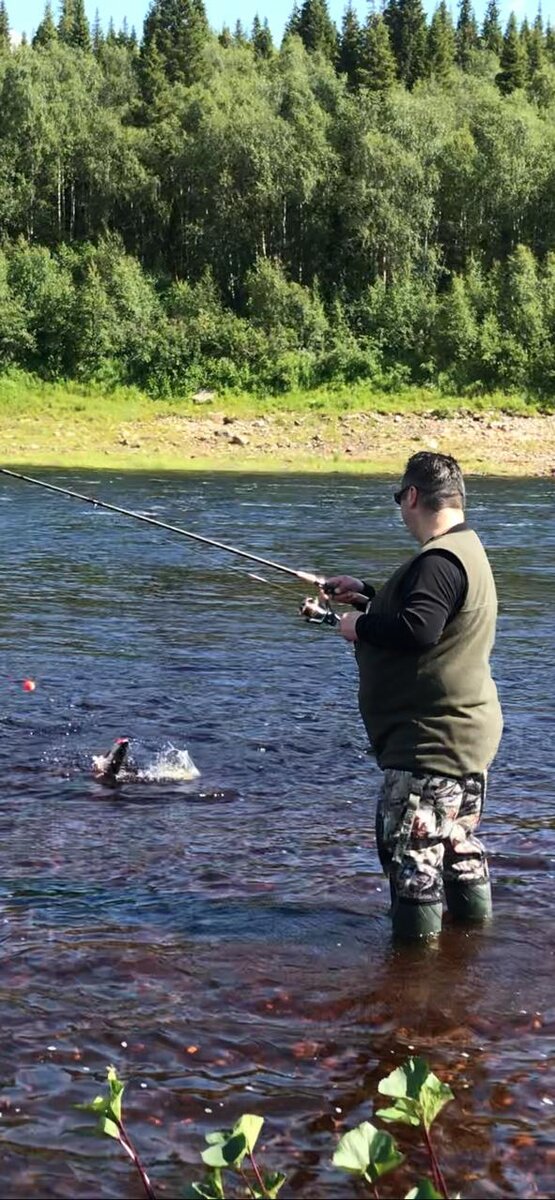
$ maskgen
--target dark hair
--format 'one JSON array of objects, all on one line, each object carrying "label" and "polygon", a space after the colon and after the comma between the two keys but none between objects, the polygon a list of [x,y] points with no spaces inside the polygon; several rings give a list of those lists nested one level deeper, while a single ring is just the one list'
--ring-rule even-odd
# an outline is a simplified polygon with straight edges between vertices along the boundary
[{"label": "dark hair", "polygon": [[406,465],[402,486],[414,486],[418,489],[423,505],[434,512],[446,507],[457,507],[464,508],[466,495],[463,477],[460,467],[452,456],[428,451],[421,451],[411,456]]}]

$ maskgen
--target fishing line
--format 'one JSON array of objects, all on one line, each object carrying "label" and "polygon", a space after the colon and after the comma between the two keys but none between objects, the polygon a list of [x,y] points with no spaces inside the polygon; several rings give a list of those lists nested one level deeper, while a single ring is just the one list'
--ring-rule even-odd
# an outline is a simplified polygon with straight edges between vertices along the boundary
[{"label": "fishing line", "polygon": [[236,547],[168,523],[69,489],[4,468],[0,468],[0,474],[70,497],[142,522],[216,548],[283,573],[318,587],[324,587],[326,578],[298,570],[240,549]]}]

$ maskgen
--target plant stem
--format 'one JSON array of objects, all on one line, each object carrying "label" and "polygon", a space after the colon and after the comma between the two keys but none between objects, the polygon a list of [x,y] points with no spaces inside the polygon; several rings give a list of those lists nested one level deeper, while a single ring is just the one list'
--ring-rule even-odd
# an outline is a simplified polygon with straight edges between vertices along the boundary
[{"label": "plant stem", "polygon": [[133,1162],[140,1176],[148,1200],[157,1200],[156,1196],[149,1179],[148,1175],[132,1142],[122,1122],[112,1111],[110,1117],[116,1125],[120,1136],[121,1143]]},{"label": "plant stem", "polygon": [[255,1196],[255,1192],[243,1168],[239,1167],[239,1173],[245,1184],[247,1188],[250,1195],[254,1197]]},{"label": "plant stem", "polygon": [[264,1196],[268,1195],[267,1194],[267,1190],[265,1186],[264,1181],[262,1177],[254,1156],[252,1152],[249,1152],[249,1157],[253,1170],[259,1186]]},{"label": "plant stem", "polygon": [[364,1178],[370,1185],[372,1189],[372,1193],[375,1199],[376,1200],[380,1200],[376,1181],[369,1175],[365,1171]]},{"label": "plant stem", "polygon": [[433,1147],[429,1130],[423,1125],[424,1136],[432,1168],[435,1186],[442,1195],[445,1200],[449,1200],[446,1183]]}]

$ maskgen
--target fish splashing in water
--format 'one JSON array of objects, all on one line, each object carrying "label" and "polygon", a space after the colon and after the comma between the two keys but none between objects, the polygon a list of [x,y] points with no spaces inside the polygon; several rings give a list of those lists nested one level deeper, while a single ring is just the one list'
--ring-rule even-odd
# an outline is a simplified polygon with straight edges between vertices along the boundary
[{"label": "fish splashing in water", "polygon": [[134,767],[128,760],[129,738],[118,738],[107,754],[93,757],[93,770],[99,781],[109,783],[131,779],[151,782],[176,781],[186,782],[199,778],[200,772],[186,749],[179,749],[170,745],[159,752],[153,762],[141,768]]}]

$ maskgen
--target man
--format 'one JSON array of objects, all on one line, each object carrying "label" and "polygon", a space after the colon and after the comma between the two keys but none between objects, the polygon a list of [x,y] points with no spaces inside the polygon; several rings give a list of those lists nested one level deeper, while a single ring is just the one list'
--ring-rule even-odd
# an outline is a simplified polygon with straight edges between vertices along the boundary
[{"label": "man", "polygon": [[358,578],[338,575],[326,582],[333,587],[335,599],[366,611],[342,615],[339,630],[348,641],[354,642],[360,678],[359,709],[384,778],[376,816],[377,847],[382,865],[391,882],[393,934],[407,938],[427,937],[441,930],[443,893],[453,917],[481,921],[491,914],[491,892],[485,850],[475,834],[483,808],[487,768],[496,754],[502,731],[502,713],[488,663],[495,636],[497,601],[494,581],[484,547],[464,518],[465,489],[461,469],[451,456],[421,451],[409,458],[396,498],[406,527],[421,547],[377,592]]}]

